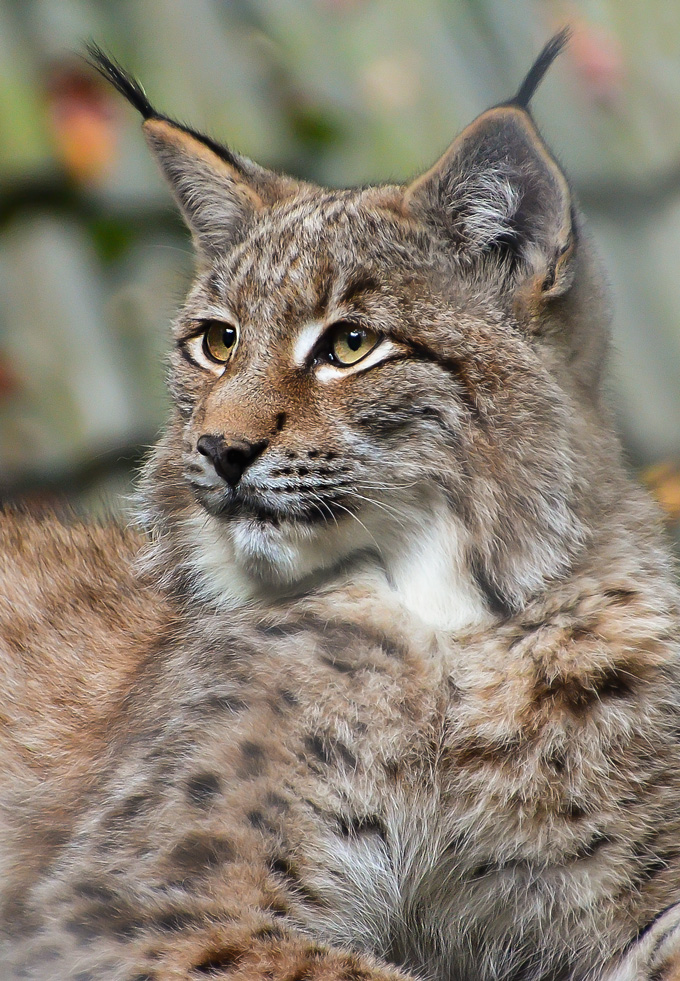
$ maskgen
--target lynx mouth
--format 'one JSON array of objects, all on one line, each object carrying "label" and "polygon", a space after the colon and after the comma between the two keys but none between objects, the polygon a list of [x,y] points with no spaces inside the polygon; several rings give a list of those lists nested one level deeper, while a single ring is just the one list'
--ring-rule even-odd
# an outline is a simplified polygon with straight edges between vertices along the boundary
[{"label": "lynx mouth", "polygon": [[221,495],[219,500],[209,499],[202,495],[203,506],[213,515],[228,520],[247,519],[276,529],[283,524],[306,525],[321,525],[331,522],[336,524],[340,519],[355,515],[356,508],[340,495],[309,501],[298,497],[293,504],[281,503],[273,503],[259,495],[238,488],[227,496]]}]

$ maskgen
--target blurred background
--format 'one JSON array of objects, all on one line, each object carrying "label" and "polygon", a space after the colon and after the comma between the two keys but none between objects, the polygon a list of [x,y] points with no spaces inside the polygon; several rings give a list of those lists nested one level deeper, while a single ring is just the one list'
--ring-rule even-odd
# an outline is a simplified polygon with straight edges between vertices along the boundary
[{"label": "blurred background", "polygon": [[0,501],[25,498],[50,504],[65,498],[79,510],[124,510],[135,468],[164,421],[164,360],[167,326],[191,274],[191,253],[186,235],[144,145],[136,113],[88,68],[81,56],[85,41],[92,38],[140,77],[154,105],[271,167],[332,185],[379,180],[404,180],[430,165],[460,129],[486,107],[511,95],[546,39],[565,23],[574,27],[572,44],[551,72],[534,102],[535,116],[575,185],[608,271],[613,295],[615,336],[610,386],[628,456],[660,498],[676,533],[680,514],[680,4],[676,0],[371,0],[0,0]]}]

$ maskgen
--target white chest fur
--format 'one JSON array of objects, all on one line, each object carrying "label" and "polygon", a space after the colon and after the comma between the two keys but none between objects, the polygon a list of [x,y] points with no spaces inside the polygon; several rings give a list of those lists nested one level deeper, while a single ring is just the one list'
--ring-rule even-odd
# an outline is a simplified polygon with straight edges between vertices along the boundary
[{"label": "white chest fur", "polygon": [[460,522],[440,500],[427,500],[394,512],[375,506],[366,508],[359,520],[350,517],[325,525],[322,529],[283,524],[273,529],[251,520],[226,521],[198,511],[186,519],[186,532],[191,541],[191,566],[199,593],[225,609],[235,609],[254,600],[262,603],[284,591],[296,594],[321,585],[326,592],[337,579],[337,586],[345,586],[347,574],[342,564],[355,555],[360,558],[355,574],[370,592],[374,592],[376,603],[397,604],[418,621],[436,630],[454,632],[482,626],[492,619],[469,569],[466,556],[465,532]]}]

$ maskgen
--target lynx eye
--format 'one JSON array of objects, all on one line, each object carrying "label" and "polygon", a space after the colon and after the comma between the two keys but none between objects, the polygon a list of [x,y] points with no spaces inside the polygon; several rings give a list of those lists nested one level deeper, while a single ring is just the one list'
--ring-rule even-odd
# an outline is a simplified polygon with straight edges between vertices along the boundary
[{"label": "lynx eye", "polygon": [[202,345],[203,351],[206,357],[215,362],[221,364],[228,362],[233,355],[238,341],[238,331],[235,326],[221,321],[213,320],[206,322]]},{"label": "lynx eye", "polygon": [[379,342],[380,338],[377,333],[367,328],[351,323],[341,323],[335,327],[331,333],[330,339],[329,350],[334,362],[342,366],[350,366],[362,360]]}]

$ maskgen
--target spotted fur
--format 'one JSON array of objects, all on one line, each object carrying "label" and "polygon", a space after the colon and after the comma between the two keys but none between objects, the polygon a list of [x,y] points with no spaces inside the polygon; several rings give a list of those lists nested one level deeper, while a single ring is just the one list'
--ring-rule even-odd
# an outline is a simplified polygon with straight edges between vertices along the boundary
[{"label": "spotted fur", "polygon": [[[247,981],[559,981],[673,981],[680,966],[680,687],[677,590],[653,506],[625,471],[600,390],[609,324],[596,264],[569,187],[525,107],[560,43],[553,41],[513,100],[479,116],[429,172],[409,185],[329,191],[273,174],[156,112],[139,85],[97,51],[100,68],[143,114],[145,132],[195,238],[198,260],[195,282],[177,319],[170,377],[174,410],[142,477],[139,535],[8,513],[0,517],[0,666],[2,670],[0,835],[1,976],[56,981]],[[344,323],[378,342],[355,364],[340,363],[332,339]],[[230,360],[214,361],[202,336],[215,321],[239,333]]]}]

